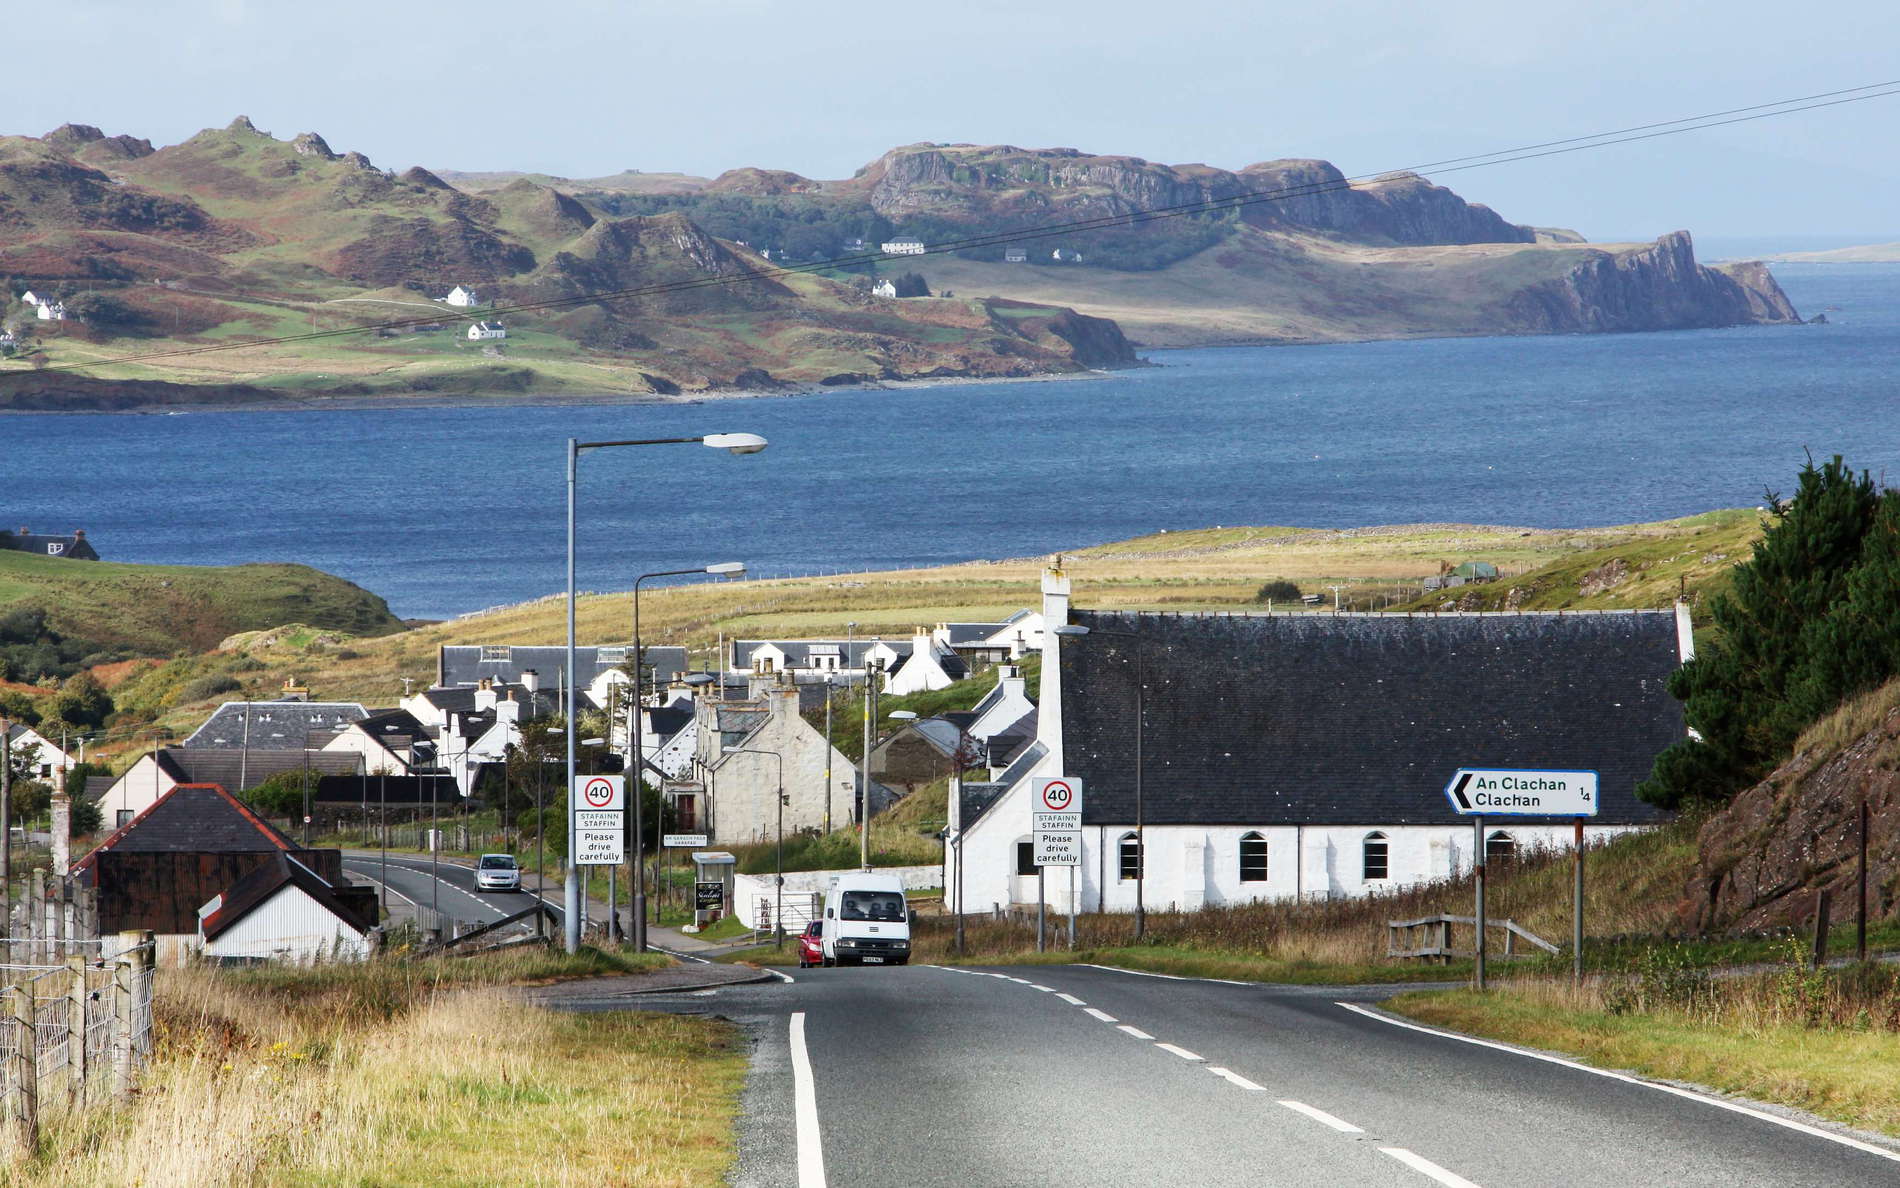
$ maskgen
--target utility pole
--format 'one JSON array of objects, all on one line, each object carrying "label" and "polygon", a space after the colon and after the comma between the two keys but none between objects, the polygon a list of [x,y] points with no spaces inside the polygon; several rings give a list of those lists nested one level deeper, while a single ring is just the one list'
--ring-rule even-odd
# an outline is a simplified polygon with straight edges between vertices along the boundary
[{"label": "utility pole", "polygon": [[868,831],[870,811],[871,754],[873,745],[877,696],[876,681],[882,670],[882,664],[873,666],[868,659],[865,668],[865,710],[859,796],[860,853],[861,867],[867,871],[871,869],[869,853]]},{"label": "utility pole", "polygon": [[828,673],[826,679],[825,722],[825,740],[826,744],[824,785],[825,789],[824,812],[824,833],[829,834],[832,830],[833,768],[832,763],[832,727],[833,691],[831,677]]},{"label": "utility pole", "polygon": [[11,914],[12,910],[11,889],[11,733],[12,721],[4,716],[0,716],[0,924],[5,924],[5,935],[12,935]]}]

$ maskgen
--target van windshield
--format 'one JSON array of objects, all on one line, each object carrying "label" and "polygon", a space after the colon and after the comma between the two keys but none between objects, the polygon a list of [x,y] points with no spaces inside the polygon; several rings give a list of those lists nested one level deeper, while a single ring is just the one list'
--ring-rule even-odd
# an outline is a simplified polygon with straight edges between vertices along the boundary
[{"label": "van windshield", "polygon": [[893,892],[848,891],[843,894],[840,915],[841,919],[852,920],[900,921],[905,919],[905,902],[902,894]]}]

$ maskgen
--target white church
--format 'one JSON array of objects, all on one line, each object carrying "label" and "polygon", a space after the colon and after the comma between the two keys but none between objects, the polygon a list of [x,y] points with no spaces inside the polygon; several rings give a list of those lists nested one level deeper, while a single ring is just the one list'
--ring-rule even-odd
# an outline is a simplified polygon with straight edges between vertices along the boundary
[{"label": "white church", "polygon": [[[1068,578],[1052,568],[1043,580],[1044,621],[1088,628],[1087,634],[1045,634],[1036,739],[994,780],[953,789],[945,873],[947,908],[975,912],[1038,902],[1030,816],[1037,777],[1069,776],[1083,783],[1081,867],[1046,868],[1045,894],[1052,911],[1133,911],[1138,887],[1150,911],[1271,899],[1357,896],[1459,874],[1473,865],[1474,825],[1454,813],[1442,790],[1461,766],[1598,771],[1600,813],[1585,824],[1586,842],[1658,824],[1668,815],[1633,794],[1659,752],[1685,735],[1681,706],[1665,689],[1668,675],[1694,653],[1687,606],[1655,611],[1378,614],[1255,613],[1177,614],[1073,611]],[[1573,818],[1487,819],[1484,845],[1495,860],[1522,848],[1571,846]]]}]

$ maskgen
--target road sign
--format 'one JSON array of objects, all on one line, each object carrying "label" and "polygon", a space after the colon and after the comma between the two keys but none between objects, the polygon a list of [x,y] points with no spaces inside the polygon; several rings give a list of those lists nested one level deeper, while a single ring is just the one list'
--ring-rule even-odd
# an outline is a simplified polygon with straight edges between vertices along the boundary
[{"label": "road sign", "polygon": [[1455,812],[1469,816],[1595,816],[1598,812],[1598,772],[1583,770],[1490,769],[1460,769],[1444,789]]},{"label": "road sign", "polygon": [[695,886],[695,899],[696,909],[702,911],[719,911],[724,905],[724,884],[716,880],[712,881],[696,881]]},{"label": "road sign", "polygon": [[615,810],[579,809],[575,812],[576,865],[614,865],[625,861],[625,813]]},{"label": "road sign", "polygon": [[1078,822],[1082,806],[1083,781],[1078,778],[1064,776],[1035,779],[1033,789],[1032,811],[1078,815]]},{"label": "road sign", "polygon": [[708,845],[708,836],[704,834],[663,834],[662,839],[663,846],[683,848],[702,847]]},{"label": "road sign", "polygon": [[1032,843],[1033,863],[1038,866],[1079,866],[1081,862],[1081,830],[1079,814],[1062,812],[1039,812],[1032,812]]},{"label": "road sign", "polygon": [[620,775],[588,775],[575,777],[573,805],[576,810],[620,810],[624,808],[625,777]]}]

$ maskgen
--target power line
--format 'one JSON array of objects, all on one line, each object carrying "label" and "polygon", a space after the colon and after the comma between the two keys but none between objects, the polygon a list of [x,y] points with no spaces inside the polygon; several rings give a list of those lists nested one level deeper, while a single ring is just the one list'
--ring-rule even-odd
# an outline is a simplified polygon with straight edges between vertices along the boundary
[{"label": "power line", "polygon": [[[1900,95],[1900,79],[1776,101],[1411,166],[1173,205],[944,241],[901,256],[872,252],[801,264],[761,269],[751,268],[709,276],[490,307],[485,318],[655,296],[832,271],[868,263],[889,262],[1147,223],[1164,219],[1225,212],[1252,206],[1350,190],[1360,183],[1431,169],[1441,175],[1654,139]],[[296,334],[148,352],[52,366],[40,371],[67,371],[300,343],[439,323],[448,312]]]}]

